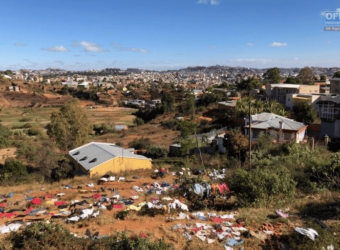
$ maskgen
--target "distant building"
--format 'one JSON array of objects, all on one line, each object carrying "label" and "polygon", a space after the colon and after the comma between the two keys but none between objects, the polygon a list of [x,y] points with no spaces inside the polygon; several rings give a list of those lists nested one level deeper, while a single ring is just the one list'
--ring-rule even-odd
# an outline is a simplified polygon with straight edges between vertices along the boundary
[{"label": "distant building", "polygon": [[128,126],[126,125],[115,125],[115,130],[122,131],[123,130],[127,130],[128,128]]},{"label": "distant building", "polygon": [[308,103],[308,104],[313,106],[318,112],[319,110],[319,106],[318,102],[322,100],[326,100],[332,97],[336,96],[337,95],[324,94],[318,93],[320,94],[287,94],[286,97],[286,107],[292,110],[293,106],[297,105],[298,103],[303,102]]},{"label": "distant building", "polygon": [[[253,115],[251,117],[252,121],[251,128],[251,137],[253,141],[256,141],[261,132],[270,135],[276,132],[277,136],[277,141],[279,142],[294,141],[298,143],[304,140],[306,132],[308,126],[304,124],[275,114],[262,112],[264,113]],[[246,123],[245,130],[245,134],[249,136],[249,117],[245,118]]]},{"label": "distant building", "polygon": [[286,95],[289,94],[315,94],[320,92],[320,86],[316,85],[309,85],[289,84],[267,84],[266,87],[266,96],[270,98],[271,99],[276,99],[276,100],[284,105],[286,105]]}]

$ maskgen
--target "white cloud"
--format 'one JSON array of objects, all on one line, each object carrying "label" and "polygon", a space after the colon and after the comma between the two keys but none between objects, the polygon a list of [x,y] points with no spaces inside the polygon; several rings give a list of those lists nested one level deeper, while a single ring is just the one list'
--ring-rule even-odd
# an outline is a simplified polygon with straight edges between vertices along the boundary
[{"label": "white cloud", "polygon": [[299,60],[296,56],[295,60]]},{"label": "white cloud", "polygon": [[216,46],[213,45],[209,47],[214,50],[215,48],[216,50]]},{"label": "white cloud", "polygon": [[332,41],[327,41],[327,44],[332,44]]},{"label": "white cloud", "polygon": [[26,44],[22,43],[17,42],[19,43],[14,43],[14,46],[26,46]]},{"label": "white cloud", "polygon": [[268,62],[273,61],[270,59],[235,59],[236,62],[241,63],[255,63],[266,64]]},{"label": "white cloud", "polygon": [[68,51],[68,49],[61,45],[60,46],[56,46],[47,48],[42,48],[42,50],[44,50],[54,52],[64,52]]},{"label": "white cloud", "polygon": [[75,47],[82,46],[84,48],[84,52],[101,52],[105,51],[100,47],[101,46],[95,43],[92,43],[84,41],[80,41],[82,42],[74,43],[73,46]]},{"label": "white cloud", "polygon": [[249,46],[254,46],[254,43],[250,43],[252,42],[246,44]]},{"label": "white cloud", "polygon": [[272,47],[285,47],[289,45],[287,43],[277,42],[273,42],[273,43],[269,45]]},{"label": "white cloud", "polygon": [[113,44],[113,45],[117,51],[125,51],[130,52],[145,53],[149,53],[150,51],[146,49],[131,47],[122,47],[120,43],[116,42],[114,43]]},{"label": "white cloud", "polygon": [[200,4],[208,4],[215,5],[215,6],[220,4],[221,2],[221,0],[198,0],[197,3]]}]

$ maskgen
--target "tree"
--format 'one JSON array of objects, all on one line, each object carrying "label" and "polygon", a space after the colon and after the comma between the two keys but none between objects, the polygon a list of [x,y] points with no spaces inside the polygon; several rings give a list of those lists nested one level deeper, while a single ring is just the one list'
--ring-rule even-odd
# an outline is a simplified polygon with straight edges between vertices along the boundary
[{"label": "tree", "polygon": [[237,155],[240,160],[245,158],[245,153],[248,149],[248,138],[242,134],[240,128],[236,128],[226,131],[224,138],[223,146],[227,149],[228,153],[229,156],[233,156]]},{"label": "tree", "polygon": [[298,80],[299,79],[301,80],[303,84],[311,85],[314,84],[314,79],[313,70],[309,67],[306,67],[302,68],[298,76]]},{"label": "tree", "polygon": [[271,100],[266,100],[266,102],[260,101],[262,100],[255,100],[254,102],[252,97],[246,97],[237,101],[236,108],[236,113],[238,117],[243,118],[249,115],[249,102],[251,102],[251,110],[250,110],[252,115],[254,114],[263,113],[261,112],[273,113],[282,116],[287,116],[288,114],[285,110],[284,106],[276,100],[275,99]]},{"label": "tree", "polygon": [[35,154],[36,154],[35,164],[40,173],[44,176],[45,180],[50,181],[52,176],[52,170],[58,167],[59,166],[58,164],[59,156],[55,151],[55,146],[53,142],[49,141],[44,141],[36,150]]},{"label": "tree", "polygon": [[171,93],[165,92],[167,93],[164,93],[161,100],[163,108],[164,108],[165,113],[173,111],[174,106],[175,102],[175,98]]},{"label": "tree", "polygon": [[309,124],[313,123],[317,118],[317,112],[314,108],[314,107],[305,102],[299,102],[298,104],[293,106],[293,111],[295,115],[297,121]]},{"label": "tree", "polygon": [[12,76],[13,74],[14,73],[10,70],[6,70],[4,73],[5,75]]},{"label": "tree", "polygon": [[243,80],[237,84],[237,88],[240,90],[244,90],[248,91],[259,88],[263,85],[262,84],[260,80],[256,78],[249,78],[245,80]]},{"label": "tree", "polygon": [[133,122],[136,126],[140,126],[144,124],[144,120],[142,118],[136,117],[133,121]]},{"label": "tree", "polygon": [[288,77],[285,82],[285,83],[290,84],[302,84],[301,80],[297,78],[293,77]]},{"label": "tree", "polygon": [[340,70],[336,72],[333,76],[333,78],[340,78]]},{"label": "tree", "polygon": [[47,133],[57,144],[60,149],[64,150],[68,150],[79,146],[87,142],[89,133],[92,131],[92,126],[88,118],[85,110],[80,107],[77,98],[72,100],[64,103],[58,112],[53,112],[51,116],[51,121],[47,128]]},{"label": "tree", "polygon": [[[327,79],[325,75],[321,75],[320,77],[320,81],[326,82]],[[340,77],[340,74],[339,75]]]},{"label": "tree", "polygon": [[267,83],[272,84],[276,83],[280,83],[282,79],[280,74],[280,70],[276,67],[273,68],[269,69],[268,69],[266,73],[264,74],[264,78]]},{"label": "tree", "polygon": [[14,176],[18,176],[27,175],[27,169],[25,165],[20,161],[19,161],[12,159],[7,159],[3,167],[3,171],[6,173],[11,173],[13,177]]},{"label": "tree", "polygon": [[197,132],[197,128],[198,124],[193,121],[186,120],[179,123],[179,127],[178,125],[182,137],[185,138],[189,137],[189,135],[195,134]]}]

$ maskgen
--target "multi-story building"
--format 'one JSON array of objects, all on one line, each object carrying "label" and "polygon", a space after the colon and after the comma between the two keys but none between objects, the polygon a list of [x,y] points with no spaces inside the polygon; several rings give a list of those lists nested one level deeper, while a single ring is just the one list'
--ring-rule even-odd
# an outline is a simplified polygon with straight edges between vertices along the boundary
[{"label": "multi-story building", "polygon": [[275,99],[277,100],[284,105],[286,105],[286,95],[289,94],[312,94],[319,93],[320,91],[320,86],[316,85],[309,85],[289,84],[267,84],[266,87],[266,96],[271,99]]},{"label": "multi-story building", "polygon": [[319,108],[319,116],[321,120],[321,128],[320,137],[325,137],[323,136],[327,135],[333,138],[340,138],[340,96],[335,96],[337,97],[331,97],[325,100],[320,101],[318,102]]},{"label": "multi-story building", "polygon": [[339,95],[340,91],[340,78],[331,78],[330,81],[330,93],[338,93]]}]

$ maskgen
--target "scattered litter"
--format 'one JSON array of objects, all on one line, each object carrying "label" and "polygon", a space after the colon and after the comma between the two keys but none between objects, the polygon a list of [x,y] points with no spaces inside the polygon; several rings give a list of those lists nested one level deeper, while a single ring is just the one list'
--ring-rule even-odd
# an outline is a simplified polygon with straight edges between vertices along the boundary
[{"label": "scattered litter", "polygon": [[310,228],[302,228],[296,227],[295,230],[296,231],[301,234],[306,236],[312,240],[314,241],[319,235],[318,234],[314,229]]}]

